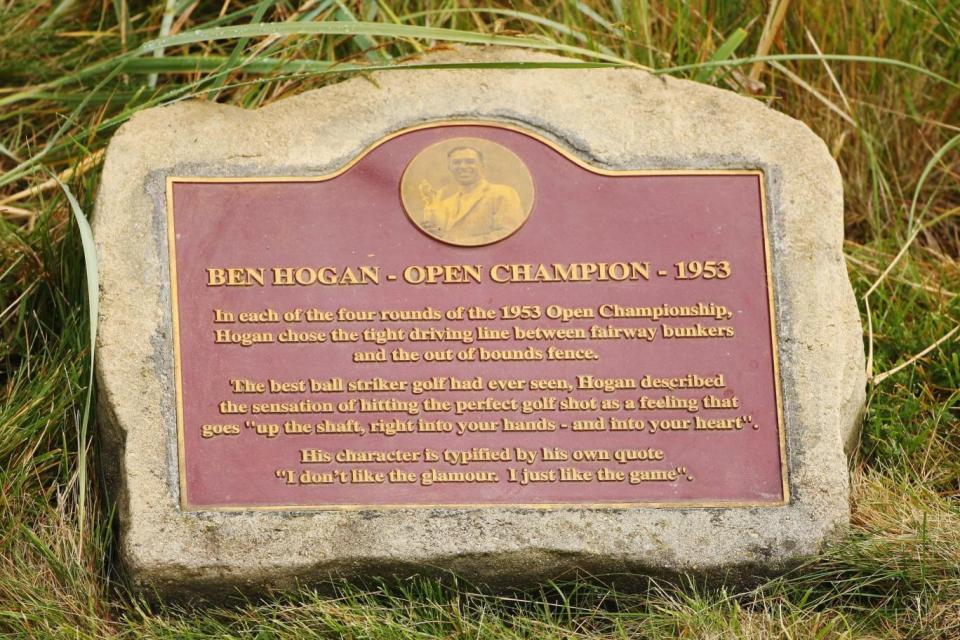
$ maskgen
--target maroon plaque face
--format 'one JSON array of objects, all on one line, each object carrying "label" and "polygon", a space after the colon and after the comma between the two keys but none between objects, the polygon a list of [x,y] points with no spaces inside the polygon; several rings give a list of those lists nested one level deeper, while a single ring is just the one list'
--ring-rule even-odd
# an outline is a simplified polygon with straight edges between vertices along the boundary
[{"label": "maroon plaque face", "polygon": [[451,505],[729,506],[786,504],[787,494],[761,173],[757,171],[612,172],[589,167],[536,136],[500,124],[444,124],[404,131],[380,142],[347,167],[329,176],[227,179],[178,177],[168,179],[168,211],[176,359],[181,498],[184,509],[279,509]]}]

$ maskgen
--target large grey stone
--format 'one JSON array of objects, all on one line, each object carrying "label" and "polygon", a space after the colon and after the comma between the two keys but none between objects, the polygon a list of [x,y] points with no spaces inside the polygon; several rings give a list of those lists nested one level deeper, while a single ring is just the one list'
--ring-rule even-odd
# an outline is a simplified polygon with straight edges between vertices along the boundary
[{"label": "large grey stone", "polygon": [[[122,560],[136,584],[163,594],[259,589],[334,576],[366,576],[451,570],[474,580],[500,586],[534,583],[578,569],[596,574],[638,572],[748,575],[780,570],[817,551],[849,522],[846,444],[854,442],[865,382],[861,328],[841,249],[843,236],[841,176],[825,145],[804,124],[733,93],[636,70],[460,69],[381,72],[289,98],[255,111],[191,100],[140,112],[116,134],[108,150],[94,222],[100,261],[101,294],[97,373],[104,454],[119,510]],[[593,510],[573,507],[548,511],[514,508],[223,513],[179,510],[176,434],[164,180],[167,175],[190,175],[198,166],[211,176],[310,175],[332,171],[387,134],[428,120],[481,117],[522,125],[597,166],[618,169],[695,168],[763,168],[766,178],[791,498],[787,507],[767,508]],[[508,49],[470,49],[431,56],[436,61],[554,60],[549,56]]]}]

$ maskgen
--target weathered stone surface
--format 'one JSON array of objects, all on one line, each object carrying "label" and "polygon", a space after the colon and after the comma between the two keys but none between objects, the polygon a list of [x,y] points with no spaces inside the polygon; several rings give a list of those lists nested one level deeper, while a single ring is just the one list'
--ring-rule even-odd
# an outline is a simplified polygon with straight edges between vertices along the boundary
[{"label": "weathered stone surface", "polygon": [[[752,573],[777,571],[814,552],[849,521],[846,445],[855,440],[865,383],[860,323],[842,255],[842,190],[840,174],[825,145],[804,124],[730,92],[633,70],[473,70],[377,72],[374,83],[361,77],[252,111],[194,101],[140,112],[117,133],[109,148],[94,223],[100,258],[101,297],[98,348],[99,412],[108,471],[119,507],[122,557],[136,584],[165,593],[210,592],[286,585],[298,580],[450,570],[492,585],[529,584],[579,569],[595,574],[638,572]],[[386,134],[421,122],[453,118],[483,118],[519,124],[550,139],[595,166],[619,169],[696,168],[761,168],[766,174],[791,500],[786,507],[703,509],[409,509],[300,512],[182,512],[179,508],[173,361],[164,182],[167,175],[250,176],[330,173]],[[435,60],[543,60],[551,57],[519,51],[474,49],[434,56]]]}]

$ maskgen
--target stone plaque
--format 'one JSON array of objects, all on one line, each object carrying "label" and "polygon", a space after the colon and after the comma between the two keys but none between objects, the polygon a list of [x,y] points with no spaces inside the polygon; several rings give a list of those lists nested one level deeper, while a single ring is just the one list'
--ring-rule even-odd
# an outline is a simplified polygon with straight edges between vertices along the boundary
[{"label": "stone plaque", "polygon": [[[138,583],[165,592],[251,590],[299,579],[453,571],[493,584],[526,584],[572,571],[774,572],[812,552],[848,519],[845,443],[851,437],[864,392],[858,318],[843,265],[840,178],[823,144],[802,125],[737,95],[633,71],[451,70],[378,75],[377,85],[354,80],[250,112],[192,102],[139,114],[111,143],[95,223],[102,264],[100,402],[105,447],[117,457],[109,475],[119,492],[123,557]],[[473,51],[444,58],[543,59],[514,51]]]}]

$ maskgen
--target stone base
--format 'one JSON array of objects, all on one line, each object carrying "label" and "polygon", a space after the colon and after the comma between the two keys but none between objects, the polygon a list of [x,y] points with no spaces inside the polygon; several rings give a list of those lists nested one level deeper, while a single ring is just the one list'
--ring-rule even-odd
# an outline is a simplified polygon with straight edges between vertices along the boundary
[{"label": "stone base", "polygon": [[[183,102],[138,113],[115,136],[108,150],[94,223],[100,259],[101,297],[97,371],[104,454],[120,508],[121,554],[135,584],[163,595],[257,590],[302,581],[453,571],[472,581],[497,586],[527,585],[581,570],[589,573],[722,574],[747,575],[780,571],[815,553],[849,522],[846,444],[853,440],[864,397],[864,360],[859,318],[842,256],[843,210],[841,177],[824,143],[802,123],[735,94],[691,82],[625,69],[459,69],[381,72],[287,99],[255,111],[200,102]],[[505,507],[356,510],[297,512],[183,512],[179,507],[174,380],[164,183],[168,175],[248,176],[313,175],[332,171],[387,134],[422,122],[460,118],[505,121],[534,131],[596,166],[615,169],[758,168],[765,171],[791,499],[788,506],[757,508],[522,509]],[[506,49],[468,49],[431,56],[429,62],[555,60],[550,56]]]}]

